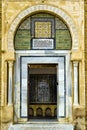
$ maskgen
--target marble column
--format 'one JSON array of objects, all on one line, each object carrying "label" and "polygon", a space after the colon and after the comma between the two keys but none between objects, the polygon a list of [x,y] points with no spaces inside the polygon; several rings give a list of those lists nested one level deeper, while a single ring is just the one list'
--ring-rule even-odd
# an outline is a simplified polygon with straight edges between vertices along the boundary
[{"label": "marble column", "polygon": [[8,61],[8,105],[12,105],[12,97],[13,99],[12,94],[12,85],[13,83],[12,84],[13,80],[12,82],[13,76],[13,70],[12,72],[13,68],[13,61]]},{"label": "marble column", "polygon": [[74,71],[74,105],[78,105],[79,103],[78,91],[79,92],[78,84],[79,80],[78,82],[79,77],[78,72],[78,68],[79,64],[78,61],[74,61],[73,64],[74,69],[73,67]]}]

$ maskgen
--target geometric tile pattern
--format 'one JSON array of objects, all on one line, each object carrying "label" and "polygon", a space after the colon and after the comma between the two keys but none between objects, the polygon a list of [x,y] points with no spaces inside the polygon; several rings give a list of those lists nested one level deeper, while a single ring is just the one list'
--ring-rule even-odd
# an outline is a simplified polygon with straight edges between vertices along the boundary
[{"label": "geometric tile pattern", "polygon": [[56,22],[55,25],[56,27],[54,28],[59,29],[68,29],[66,25],[63,21],[58,18],[56,18],[55,21]]},{"label": "geometric tile pattern", "polygon": [[30,29],[30,17],[28,18],[24,21],[23,21],[19,27],[19,29]]},{"label": "geometric tile pattern", "polygon": [[[56,49],[62,50],[63,49],[71,49],[71,39],[69,30],[65,23],[59,18],[55,16],[50,14],[50,15],[47,13],[40,13],[33,15],[24,20],[20,25],[18,29],[20,33],[21,30],[20,36],[19,34],[19,37],[17,33],[16,34],[15,45],[15,49],[19,49],[19,50],[23,49],[27,50],[25,49],[29,49],[31,48],[29,43],[31,43],[31,38],[36,38],[40,39],[40,38],[44,39],[51,38],[55,38],[56,43],[55,44]],[[29,35],[25,35],[24,33],[21,33],[24,32],[25,29],[27,33],[27,31],[30,32]],[[27,46],[24,45],[26,44]],[[67,31],[69,32],[66,32]],[[18,40],[17,38],[18,37]]]},{"label": "geometric tile pattern", "polygon": [[51,36],[51,22],[35,22],[35,37],[38,38],[47,38],[45,37],[50,38]]},{"label": "geometric tile pattern", "polygon": [[8,50],[11,51],[13,50],[14,52],[14,37],[13,33],[16,31],[18,24],[19,22],[20,24],[20,22],[23,18],[27,16],[33,12],[38,11],[38,10],[40,11],[44,10],[42,11],[46,11],[47,9],[47,11],[55,13],[56,15],[62,17],[69,27],[73,37],[72,38],[72,48],[73,50],[77,50],[78,48],[78,33],[75,25],[72,19],[69,15],[59,8],[53,7],[54,6],[44,5],[37,5],[30,7],[20,13],[15,19],[11,25],[8,35]]}]

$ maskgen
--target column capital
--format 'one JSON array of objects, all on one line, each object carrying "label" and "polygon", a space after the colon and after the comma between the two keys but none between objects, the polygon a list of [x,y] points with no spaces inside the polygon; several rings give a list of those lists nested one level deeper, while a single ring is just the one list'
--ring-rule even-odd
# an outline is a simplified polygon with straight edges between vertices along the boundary
[{"label": "column capital", "polygon": [[74,67],[78,67],[79,61],[73,61],[73,63]]},{"label": "column capital", "polygon": [[13,66],[13,61],[7,61],[10,68],[11,67]]}]

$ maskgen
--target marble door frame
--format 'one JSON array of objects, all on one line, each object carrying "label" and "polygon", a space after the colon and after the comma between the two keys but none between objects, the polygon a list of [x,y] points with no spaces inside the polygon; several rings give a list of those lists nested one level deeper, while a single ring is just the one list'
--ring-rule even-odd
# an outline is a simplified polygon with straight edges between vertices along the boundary
[{"label": "marble door frame", "polygon": [[[70,67],[70,55],[69,51],[64,51],[59,53],[58,51],[51,51],[54,53],[48,54],[44,54],[44,51],[35,51],[35,53],[34,55],[34,51],[28,51],[26,54],[25,51],[18,51],[16,54],[15,72],[15,86],[14,103],[15,101],[14,109],[15,113],[14,117],[20,119],[27,119],[27,111],[24,111],[25,110],[27,109],[27,105],[26,105],[27,101],[27,97],[26,99],[24,95],[24,100],[23,97],[21,99],[21,88],[20,86],[22,86],[23,92],[27,90],[27,79],[26,75],[27,71],[27,64],[31,63],[55,63],[59,65],[57,66],[61,68],[57,70],[60,72],[58,72],[60,76],[58,77],[59,83],[58,93],[61,95],[56,94],[59,96],[57,102],[58,108],[59,108],[57,112],[57,119],[62,118],[62,119],[66,118],[70,116],[72,117],[72,101],[71,88],[72,90],[71,82],[71,78],[70,71],[68,71],[68,69],[71,70]],[[65,95],[65,99],[64,100],[65,104],[64,109],[65,107],[65,111],[63,111],[62,106],[64,104],[61,104],[63,99],[62,96],[61,89],[64,83],[66,90],[63,91]],[[26,102],[26,103],[21,104],[21,100],[22,101],[25,100]],[[61,61],[63,57],[63,65]],[[69,81],[67,77],[69,75]],[[20,78],[20,74],[21,72],[21,76]],[[25,93],[22,93],[23,96],[24,94]],[[68,83],[68,84],[65,83],[69,82]],[[26,93],[25,95],[28,94],[25,92]],[[39,60],[37,59],[40,58]],[[63,77],[64,74],[64,79]],[[24,88],[23,86],[24,84]],[[70,94],[69,92],[70,90]],[[60,102],[60,106],[59,104]],[[22,109],[23,111],[21,111]],[[25,89],[26,88],[26,90]]]}]

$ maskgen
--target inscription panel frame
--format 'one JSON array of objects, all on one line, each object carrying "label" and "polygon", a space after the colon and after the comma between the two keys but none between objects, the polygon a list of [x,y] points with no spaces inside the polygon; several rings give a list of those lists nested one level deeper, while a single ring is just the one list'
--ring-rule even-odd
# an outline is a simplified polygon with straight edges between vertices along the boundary
[{"label": "inscription panel frame", "polygon": [[[53,38],[47,39],[39,39],[35,38],[33,39],[32,40],[31,45],[31,49],[34,50],[51,50],[55,49],[55,43]],[[35,45],[35,44],[36,44],[38,45],[36,46]],[[40,45],[42,46],[38,46],[39,45]],[[36,43],[35,42],[36,39]]]}]

